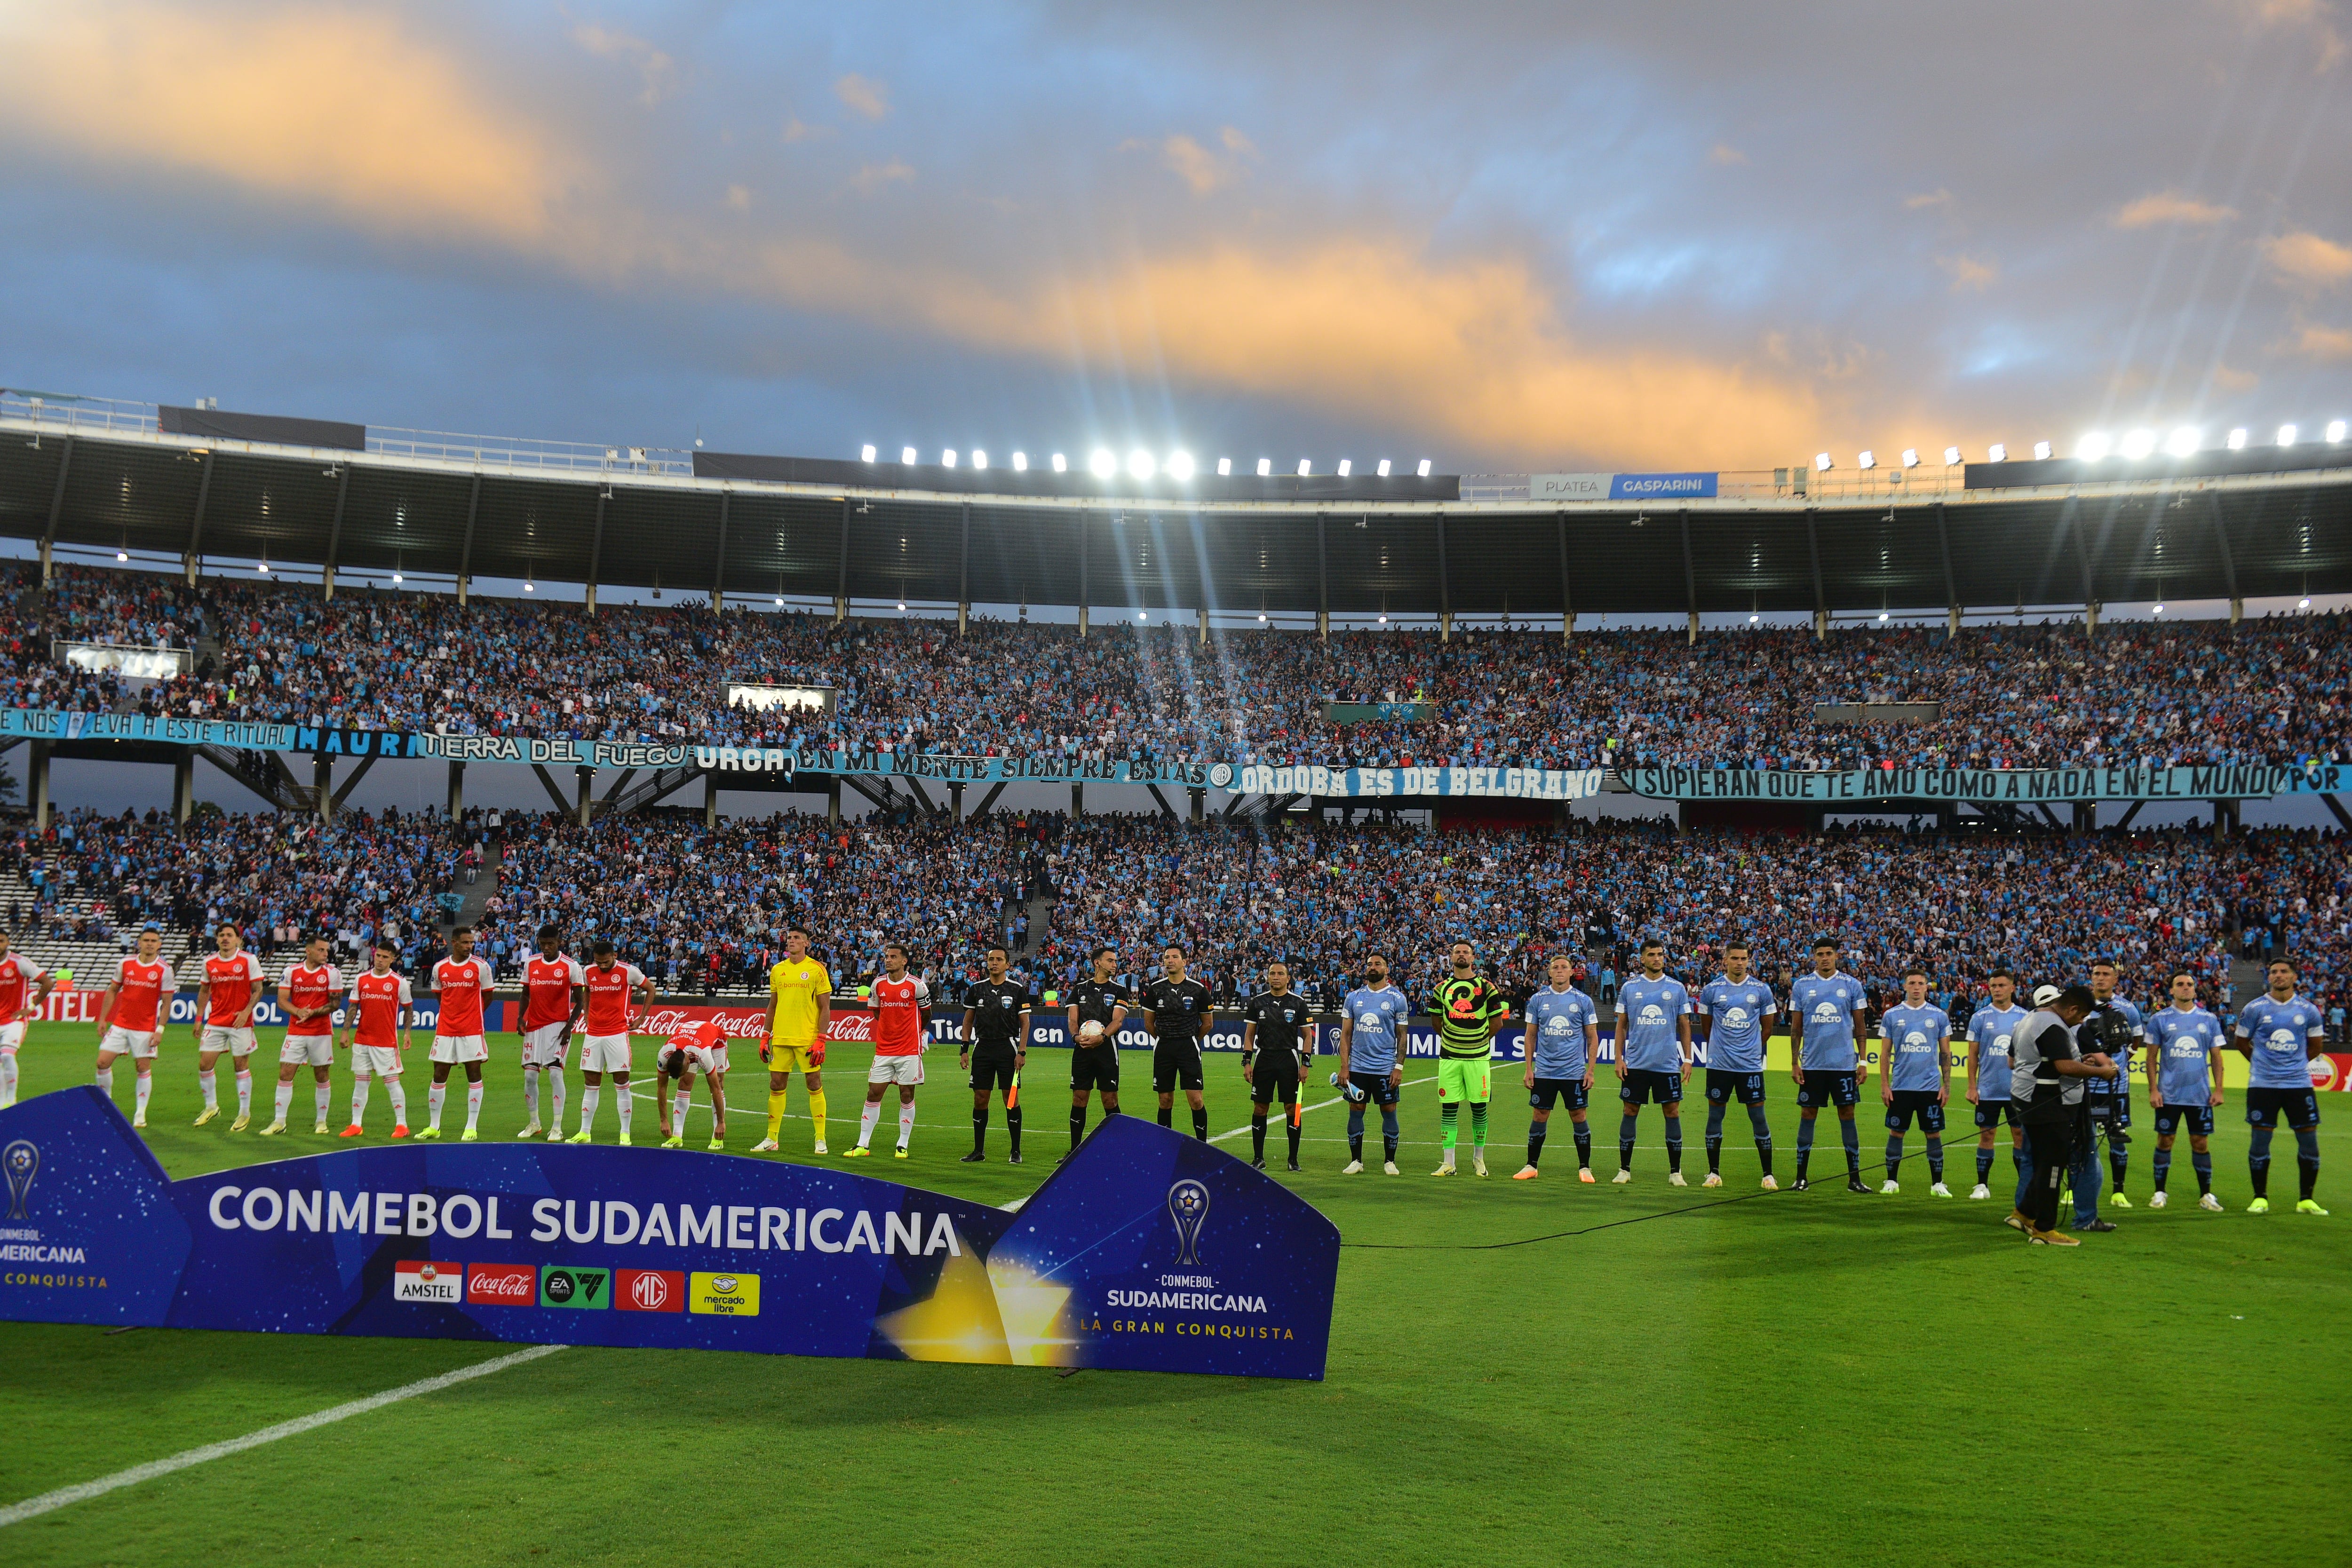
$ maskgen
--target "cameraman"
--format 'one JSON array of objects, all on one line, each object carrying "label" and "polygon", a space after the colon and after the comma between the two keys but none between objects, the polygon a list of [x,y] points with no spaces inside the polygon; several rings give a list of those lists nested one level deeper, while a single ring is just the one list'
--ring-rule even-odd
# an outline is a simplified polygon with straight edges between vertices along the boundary
[{"label": "cameraman", "polygon": [[2071,1174],[2075,1231],[2113,1232],[2116,1225],[2097,1217],[2102,1179],[2096,1139],[2105,1137],[2114,1186],[2111,1203],[2117,1207],[2131,1207],[2123,1191],[2127,1166],[2131,1110],[2130,1065],[2133,1052],[2144,1037],[2144,1022],[2137,1008],[2116,993],[2120,971],[2111,959],[2101,958],[2090,964],[2090,991],[2095,1005],[2077,1034],[2084,1053],[2105,1054],[2119,1069],[2115,1080],[2093,1079],[2085,1087],[2084,1106],[2095,1138],[2084,1145]]},{"label": "cameraman", "polygon": [[2081,1153],[2092,1146],[2084,1094],[2088,1080],[2114,1079],[2116,1068],[2105,1054],[2085,1051],[2077,1044],[2077,1030],[2096,1005],[2089,987],[2042,986],[2033,994],[2036,1009],[2017,1030],[2012,1040],[2012,1100],[2021,1107],[2030,1169],[2021,1207],[2006,1222],[2026,1233],[2033,1244],[2073,1247],[2080,1242],[2055,1229],[2063,1186]]}]

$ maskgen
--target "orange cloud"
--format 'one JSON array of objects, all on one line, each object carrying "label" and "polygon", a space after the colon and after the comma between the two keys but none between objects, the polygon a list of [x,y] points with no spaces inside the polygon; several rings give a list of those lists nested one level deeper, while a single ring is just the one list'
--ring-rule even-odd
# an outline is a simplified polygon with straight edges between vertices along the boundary
[{"label": "orange cloud", "polygon": [[856,73],[851,73],[839,79],[835,85],[835,94],[845,106],[866,120],[877,121],[887,117],[890,110],[887,85]]},{"label": "orange cloud", "polygon": [[2289,347],[2291,352],[2305,357],[2325,362],[2352,360],[2352,329],[2337,328],[2306,323],[2302,326],[2297,336]]},{"label": "orange cloud", "polygon": [[2123,206],[2110,220],[2116,228],[2133,229],[2168,223],[2203,226],[2229,221],[2238,216],[2234,208],[2205,202],[2173,191],[2147,195]]},{"label": "orange cloud", "polygon": [[2352,248],[2305,230],[2264,239],[2262,249],[2274,269],[2286,279],[2307,285],[2326,287],[2341,283],[2352,278]]},{"label": "orange cloud", "polygon": [[1997,265],[1992,261],[1963,255],[1937,258],[1937,265],[1952,278],[1952,291],[1957,292],[1969,289],[1981,293],[1994,282],[1998,273]]}]

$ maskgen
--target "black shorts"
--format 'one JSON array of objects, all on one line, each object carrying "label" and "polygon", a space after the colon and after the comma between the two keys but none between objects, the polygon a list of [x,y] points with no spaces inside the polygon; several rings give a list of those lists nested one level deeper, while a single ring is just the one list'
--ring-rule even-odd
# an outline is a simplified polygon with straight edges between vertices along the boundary
[{"label": "black shorts", "polygon": [[2183,1120],[2188,1121],[2188,1131],[2192,1136],[2210,1137],[2213,1132],[2215,1122],[2213,1109],[2209,1105],[2167,1105],[2154,1111],[2155,1127],[2158,1135],[2168,1137],[2173,1136]]},{"label": "black shorts", "polygon": [[1683,1097],[1683,1076],[1678,1072],[1629,1068],[1620,1089],[1621,1101],[1632,1106],[1652,1103],[1662,1105],[1679,1103]]},{"label": "black shorts", "polygon": [[2298,1130],[2316,1127],[2319,1122],[2319,1111],[2315,1090],[2307,1089],[2249,1087],[2246,1090],[2246,1120],[2249,1125],[2274,1128],[2283,1111],[2289,1128]]},{"label": "black shorts", "polygon": [[1089,1047],[1076,1047],[1072,1049],[1071,1085],[1074,1091],[1101,1090],[1107,1093],[1115,1093],[1118,1086],[1120,1053],[1107,1038],[1103,1043]]},{"label": "black shorts", "polygon": [[1858,1103],[1856,1074],[1853,1070],[1834,1071],[1821,1069],[1805,1069],[1804,1082],[1799,1088],[1798,1100],[1801,1107],[1819,1108],[1823,1106],[1852,1107]]},{"label": "black shorts", "polygon": [[2131,1124],[2131,1103],[2128,1094],[2112,1093],[2103,1096],[2085,1095],[2085,1101],[2094,1123],[2103,1125],[2113,1131],[2126,1131]]},{"label": "black shorts", "polygon": [[1709,1101],[1720,1104],[1734,1100],[1742,1105],[1761,1104],[1765,1100],[1764,1074],[1760,1072],[1741,1072],[1709,1068],[1706,1073],[1706,1097]]},{"label": "black shorts", "polygon": [[1296,1068],[1296,1058],[1290,1058],[1289,1066],[1292,1070],[1285,1070],[1282,1059],[1278,1058],[1271,1062],[1262,1058],[1253,1067],[1253,1081],[1248,1085],[1254,1103],[1264,1107],[1278,1097],[1285,1105],[1297,1104],[1301,1079]]},{"label": "black shorts", "polygon": [[1011,1089],[1017,1070],[1017,1057],[1011,1048],[996,1048],[984,1045],[973,1049],[970,1060],[971,1069],[970,1087],[978,1092]]},{"label": "black shorts", "polygon": [[1996,1129],[2004,1118],[2012,1129],[2021,1127],[2021,1116],[2015,1103],[2008,1100],[1981,1100],[1974,1107],[1974,1122],[1979,1131],[1990,1131]]},{"label": "black shorts", "polygon": [[1346,1086],[1357,1091],[1363,1098],[1353,1102],[1360,1104],[1366,1102],[1383,1108],[1393,1107],[1399,1103],[1401,1097],[1401,1086],[1391,1083],[1389,1073],[1349,1072]]},{"label": "black shorts", "polygon": [[1578,1077],[1566,1079],[1538,1078],[1534,1080],[1529,1098],[1530,1108],[1549,1111],[1560,1098],[1565,1097],[1570,1111],[1587,1110],[1589,1092],[1583,1078]]},{"label": "black shorts", "polygon": [[1155,1045],[1153,1055],[1153,1080],[1155,1093],[1170,1093],[1180,1087],[1187,1090],[1200,1091],[1204,1085],[1202,1063],[1198,1041],[1187,1038],[1180,1040],[1163,1040]]},{"label": "black shorts", "polygon": [[1946,1126],[1946,1107],[1938,1101],[1937,1092],[1930,1090],[1895,1090],[1886,1110],[1885,1121],[1888,1131],[1900,1132],[1906,1131],[1915,1116],[1925,1133],[1940,1136]]}]

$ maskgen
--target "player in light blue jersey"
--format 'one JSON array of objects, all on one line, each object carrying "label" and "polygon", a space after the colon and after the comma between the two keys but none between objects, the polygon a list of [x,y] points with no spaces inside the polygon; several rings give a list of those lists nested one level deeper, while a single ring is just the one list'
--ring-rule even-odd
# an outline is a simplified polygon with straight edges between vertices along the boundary
[{"label": "player in light blue jersey", "polygon": [[1721,1186],[1720,1157],[1727,1105],[1735,1099],[1747,1109],[1761,1165],[1763,1189],[1777,1190],[1772,1170],[1772,1136],[1763,1107],[1766,1041],[1770,1023],[1777,1020],[1778,1007],[1771,988],[1749,973],[1750,951],[1748,942],[1735,940],[1725,944],[1723,975],[1700,989],[1695,1009],[1705,1028],[1708,1117],[1705,1136],[1709,1169],[1703,1186]]},{"label": "player in light blue jersey", "polygon": [[1866,1028],[1867,994],[1861,983],[1839,972],[1837,942],[1824,937],[1813,945],[1814,970],[1791,984],[1790,1012],[1793,1025],[1802,1026],[1802,1038],[1791,1068],[1799,1093],[1800,1117],[1796,1188],[1809,1188],[1808,1171],[1818,1112],[1824,1104],[1835,1108],[1847,1164],[1847,1191],[1866,1195],[1872,1191],[1861,1179],[1858,1130],[1853,1120],[1860,1089],[1868,1076],[1867,1058],[1862,1048]]},{"label": "player in light blue jersey", "polygon": [[1690,996],[1681,982],[1664,973],[1664,945],[1655,938],[1644,942],[1640,953],[1641,972],[1622,985],[1618,994],[1617,1069],[1623,1109],[1619,1138],[1621,1167],[1612,1184],[1629,1184],[1639,1107],[1645,1102],[1658,1102],[1664,1114],[1671,1186],[1687,1185],[1680,1171],[1683,1144],[1680,1103],[1691,1056]]},{"label": "player in light blue jersey", "polygon": [[1536,1180],[1549,1119],[1556,1103],[1565,1098],[1570,1115],[1581,1183],[1594,1182],[1591,1167],[1591,1134],[1586,1113],[1598,1053],[1598,1012],[1591,998],[1573,985],[1573,960],[1568,953],[1554,953],[1549,963],[1550,985],[1534,994],[1525,1006],[1522,1037],[1523,1085],[1529,1092],[1531,1119],[1525,1167],[1513,1179]]},{"label": "player in light blue jersey", "polygon": [[2234,1027],[2239,1047],[2250,1056],[2247,1120],[2252,1129],[2249,1164],[2255,1195],[2248,1212],[2268,1213],[2267,1185],[2272,1136],[2283,1112],[2297,1141],[2301,1196],[2296,1212],[2325,1216],[2315,1196],[2320,1157],[2316,1134],[2320,1111],[2306,1064],[2325,1042],[2324,1017],[2316,1006],[2297,994],[2298,972],[2284,959],[2268,965],[2268,992],[2245,1005]]},{"label": "player in light blue jersey", "polygon": [[1342,1089],[1349,1109],[1348,1130],[1350,1158],[1342,1173],[1360,1173],[1366,1103],[1377,1104],[1381,1110],[1385,1174],[1400,1174],[1396,1160],[1400,1131],[1397,1110],[1402,1083],[1402,1053],[1411,1005],[1402,991],[1390,984],[1387,955],[1377,951],[1365,956],[1363,986],[1348,993],[1339,1038],[1339,1068],[1330,1081]]},{"label": "player in light blue jersey", "polygon": [[1944,1180],[1943,1134],[1948,1093],[1950,1022],[1948,1013],[1927,1002],[1928,975],[1915,967],[1904,974],[1905,1001],[1883,1013],[1880,1026],[1884,1045],[1882,1096],[1888,1135],[1884,1194],[1899,1194],[1899,1173],[1906,1131],[1916,1115],[1925,1136],[1933,1196],[1953,1196]]},{"label": "player in light blue jersey", "polygon": [[[1969,1195],[1973,1201],[1990,1198],[1989,1179],[1994,1159],[1996,1130],[2005,1119],[2011,1131],[2013,1166],[2021,1195],[2028,1176],[2021,1119],[2011,1091],[2012,1037],[2031,1015],[2014,1003],[2015,979],[2010,970],[1999,969],[1987,979],[1988,1005],[1977,1010],[1969,1020],[1969,1100],[1975,1108],[1973,1118],[1978,1132],[1976,1184]],[[2022,1209],[2022,1196],[2014,1206]]]},{"label": "player in light blue jersey", "polygon": [[2168,1206],[2167,1185],[2177,1129],[2185,1120],[2189,1126],[2194,1171],[2200,1189],[2200,1208],[2218,1212],[2223,1206],[2211,1191],[2212,1163],[2209,1142],[2215,1123],[2214,1110],[2224,1103],[2221,1052],[2225,1032],[2221,1020],[2198,1004],[2196,981],[2188,972],[2174,973],[2168,984],[2173,1005],[2149,1015],[2145,1022],[2151,1058],[2149,1099],[2158,1139],[2153,1160],[2154,1189],[2150,1207]]}]

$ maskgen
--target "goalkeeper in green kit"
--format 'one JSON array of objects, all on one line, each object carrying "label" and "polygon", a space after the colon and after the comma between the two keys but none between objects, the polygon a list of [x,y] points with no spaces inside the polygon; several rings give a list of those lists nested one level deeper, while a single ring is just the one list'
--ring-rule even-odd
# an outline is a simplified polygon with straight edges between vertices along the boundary
[{"label": "goalkeeper in green kit", "polygon": [[1469,1103],[1472,1127],[1472,1169],[1478,1177],[1487,1176],[1485,1152],[1491,1087],[1492,1040],[1497,1026],[1510,1016],[1508,1003],[1497,988],[1476,972],[1474,949],[1467,942],[1456,942],[1451,948],[1451,973],[1433,989],[1432,1009],[1440,1029],[1439,1084],[1443,1152],[1441,1164],[1433,1176],[1454,1176],[1461,1106]]}]

